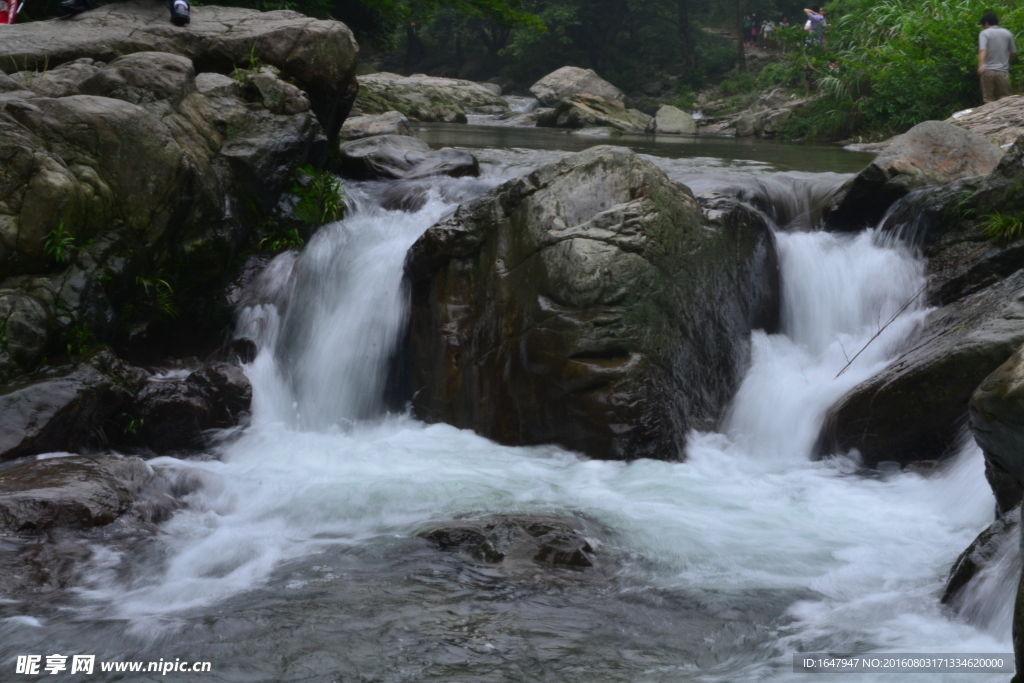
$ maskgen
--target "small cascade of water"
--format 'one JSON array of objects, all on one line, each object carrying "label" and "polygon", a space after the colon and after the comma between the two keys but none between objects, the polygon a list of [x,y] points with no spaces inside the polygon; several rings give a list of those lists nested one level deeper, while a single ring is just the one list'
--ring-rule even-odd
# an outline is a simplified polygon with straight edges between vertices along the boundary
[{"label": "small cascade of water", "polygon": [[[857,462],[842,456],[812,463],[811,450],[826,409],[850,388],[885,366],[908,341],[927,312],[914,295],[924,282],[924,264],[911,248],[881,241],[873,231],[850,236],[806,231],[820,191],[788,192],[782,180],[760,186],[789,224],[778,236],[783,304],[780,334],[754,333],[752,363],[719,433],[690,433],[686,463],[587,461],[556,447],[510,449],[461,430],[383,414],[384,371],[407,311],[401,281],[405,251],[425,230],[462,201],[524,170],[509,164],[482,179],[432,180],[425,205],[413,213],[383,210],[372,185],[351,188],[358,206],[344,221],[321,229],[301,254],[281,254],[255,285],[240,317],[239,334],[255,337],[261,352],[246,369],[255,389],[253,425],[209,462],[156,458],[154,467],[200,479],[205,485],[188,496],[189,506],[161,527],[157,560],[108,553],[82,592],[87,635],[0,627],[0,637],[19,647],[58,635],[97,652],[115,642],[118,653],[179,641],[196,660],[201,642],[225,658],[231,653],[268,680],[298,679],[308,673],[308,652],[327,658],[344,642],[344,658],[316,680],[332,680],[351,670],[383,680],[477,681],[513,665],[538,681],[591,680],[645,680],[656,670],[674,680],[791,680],[793,651],[1007,651],[1009,635],[1000,615],[981,627],[949,618],[937,601],[951,562],[992,518],[993,503],[978,449],[967,447],[945,470],[929,478],[910,473],[855,477]],[[519,581],[464,564],[446,574],[448,559],[422,555],[415,533],[429,523],[508,513],[576,516],[607,532],[599,540],[603,571]],[[1006,596],[1005,571],[979,589],[990,602]],[[842,176],[805,182],[806,187],[825,187]],[[623,660],[622,652],[642,653],[635,662]]]},{"label": "small cascade of water", "polygon": [[540,107],[541,103],[538,99],[531,97],[516,96],[511,95],[503,97],[508,104],[511,111],[517,113],[528,113],[533,111]]},{"label": "small cascade of water", "polygon": [[729,433],[754,449],[807,459],[819,431],[826,409],[851,388],[884,367],[921,322],[926,313],[919,304],[910,306],[875,338],[875,333],[920,290],[925,281],[923,264],[910,250],[878,246],[872,230],[854,235],[817,232],[777,233],[782,279],[781,333],[776,335],[753,334],[753,364],[734,401],[728,422]]}]

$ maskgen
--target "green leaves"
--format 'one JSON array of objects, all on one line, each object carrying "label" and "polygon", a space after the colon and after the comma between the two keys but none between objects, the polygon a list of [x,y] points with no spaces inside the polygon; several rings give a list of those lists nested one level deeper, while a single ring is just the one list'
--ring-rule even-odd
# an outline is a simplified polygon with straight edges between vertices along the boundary
[{"label": "green leaves", "polygon": [[75,238],[65,230],[65,226],[62,221],[57,229],[53,230],[46,236],[44,244],[44,253],[51,258],[58,264],[63,264],[69,261],[74,248]]},{"label": "green leaves", "polygon": [[293,211],[295,217],[314,228],[343,218],[347,210],[347,199],[343,183],[338,177],[328,171],[316,169],[311,166],[305,166],[297,169],[302,178],[293,185],[291,192],[300,198]]},{"label": "green leaves", "polygon": [[[816,76],[823,94],[839,108],[856,113],[858,129],[846,132],[866,132],[879,137],[899,133],[925,120],[948,118],[953,112],[981,104],[976,72],[978,19],[990,7],[985,0],[835,0],[826,9],[831,24],[825,49],[816,52],[800,45],[799,56]],[[1024,34],[1024,9],[1016,5],[1000,14],[1001,24],[1020,38]],[[1015,80],[1024,76],[1019,65],[1012,68]],[[797,114],[804,118],[815,115],[816,107]]]}]

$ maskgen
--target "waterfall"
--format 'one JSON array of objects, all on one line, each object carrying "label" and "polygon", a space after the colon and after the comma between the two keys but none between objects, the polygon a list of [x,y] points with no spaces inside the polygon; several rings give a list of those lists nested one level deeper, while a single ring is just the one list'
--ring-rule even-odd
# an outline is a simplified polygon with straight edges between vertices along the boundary
[{"label": "waterfall", "polygon": [[[197,642],[218,642],[216,653],[246,653],[245,664],[277,679],[299,676],[283,662],[302,662],[310,651],[345,654],[331,667],[381,679],[475,681],[509,666],[523,667],[523,676],[546,681],[587,679],[642,680],[655,670],[674,680],[805,680],[791,671],[793,651],[1007,652],[1010,635],[1000,621],[980,625],[950,617],[937,602],[950,565],[994,514],[980,452],[970,446],[936,475],[861,473],[854,453],[813,462],[811,449],[827,408],[845,392],[886,365],[914,335],[927,311],[915,295],[924,280],[924,264],[911,248],[880,242],[873,233],[778,232],[784,307],[780,334],[754,333],[752,365],[719,432],[689,434],[686,463],[588,461],[556,447],[510,448],[446,425],[429,425],[383,410],[385,368],[408,310],[401,285],[404,254],[419,235],[460,202],[519,172],[509,164],[478,180],[431,180],[427,204],[414,214],[383,210],[373,184],[352,187],[356,207],[344,221],[322,228],[301,253],[280,255],[259,281],[241,313],[239,333],[257,339],[260,354],[246,369],[254,388],[254,424],[211,460],[153,459],[154,468],[204,484],[187,497],[188,507],[161,526],[159,562],[113,558],[95,568],[81,598],[95,608],[94,637],[127,650],[153,642],[182,643],[196,659]],[[505,513],[569,515],[585,521],[594,534],[602,569],[573,575],[508,577],[427,549],[416,533],[432,522]],[[0,637],[27,644],[36,636],[0,627]],[[295,630],[247,612],[284,615]],[[912,304],[872,338],[910,300]]]}]

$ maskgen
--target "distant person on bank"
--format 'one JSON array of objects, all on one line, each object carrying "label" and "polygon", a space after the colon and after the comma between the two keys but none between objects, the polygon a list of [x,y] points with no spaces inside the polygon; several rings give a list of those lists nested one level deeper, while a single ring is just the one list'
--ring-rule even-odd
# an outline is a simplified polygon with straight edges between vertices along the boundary
[{"label": "distant person on bank", "polygon": [[[190,6],[188,0],[169,0],[170,12],[170,21],[177,26],[184,26],[190,23]],[[60,12],[66,16],[74,15],[92,9],[96,0],[63,0],[58,6]]]},{"label": "distant person on bank", "polygon": [[803,30],[811,32],[811,39],[814,43],[823,44],[827,23],[822,8],[818,5],[813,5],[808,9],[803,9],[808,18]]},{"label": "distant person on bank", "polygon": [[985,12],[980,21],[983,27],[979,37],[978,71],[981,82],[981,88],[984,102],[989,103],[1011,94],[1010,87],[1009,66],[1011,60],[1017,53],[1013,35],[1007,30],[999,26],[998,16],[992,12]]}]

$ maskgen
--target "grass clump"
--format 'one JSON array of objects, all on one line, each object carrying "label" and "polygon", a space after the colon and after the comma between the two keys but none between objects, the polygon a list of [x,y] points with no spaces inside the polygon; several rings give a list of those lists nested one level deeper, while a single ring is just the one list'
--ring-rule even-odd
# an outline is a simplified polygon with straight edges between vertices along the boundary
[{"label": "grass clump", "polygon": [[982,217],[981,226],[985,237],[994,241],[1006,244],[1017,240],[1024,236],[1024,217],[1001,213],[994,213]]}]

